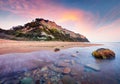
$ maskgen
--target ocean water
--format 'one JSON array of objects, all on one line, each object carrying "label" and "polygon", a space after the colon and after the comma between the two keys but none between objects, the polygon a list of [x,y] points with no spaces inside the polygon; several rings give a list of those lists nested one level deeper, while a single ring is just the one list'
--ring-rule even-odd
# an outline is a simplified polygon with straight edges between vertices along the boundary
[{"label": "ocean water", "polygon": [[[96,65],[94,66],[99,67],[100,71],[91,70],[90,68],[84,68],[84,72],[82,72],[84,76],[86,75],[88,76],[84,79],[89,80],[91,81],[89,83],[89,81],[85,84],[120,84],[120,43],[100,43],[105,45],[99,46],[85,47],[79,48],[79,52],[82,52],[79,54],[79,58],[78,61],[85,66],[88,64],[92,65]],[[109,60],[102,60],[96,59],[90,54],[95,50],[99,48],[108,48],[114,51],[116,55],[115,59]],[[78,50],[77,46],[76,48],[72,48],[69,50],[73,51]]]},{"label": "ocean water", "polygon": [[[60,61],[59,56],[63,54],[66,56],[64,57],[69,57],[69,59],[71,59],[75,60],[77,64],[81,66],[81,67],[76,66],[79,70],[80,71],[76,73],[79,74],[74,78],[81,81],[85,81],[85,83],[83,84],[120,84],[120,43],[102,43],[100,43],[105,45],[100,46],[82,47],[76,47],[62,50],[59,52],[43,51],[39,51],[28,53],[15,53],[0,55],[0,78],[1,78],[6,75],[10,73],[14,73],[22,71],[27,71],[32,68],[38,67],[45,60],[49,62],[53,62],[54,63]],[[108,48],[114,51],[116,55],[115,58],[116,59],[108,60],[102,60],[96,59],[90,54],[95,50],[99,48]],[[80,53],[77,53],[77,58],[72,58],[71,55],[76,53],[77,50]],[[88,64],[92,66],[95,66],[95,68],[93,67],[86,67]],[[99,70],[96,70],[96,68],[98,69],[99,67]]]}]

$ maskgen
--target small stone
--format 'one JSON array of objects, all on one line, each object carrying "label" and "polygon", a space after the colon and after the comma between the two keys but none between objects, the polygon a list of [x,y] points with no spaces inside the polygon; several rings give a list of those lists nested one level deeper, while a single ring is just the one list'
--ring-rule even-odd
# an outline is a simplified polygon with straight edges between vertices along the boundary
[{"label": "small stone", "polygon": [[45,73],[45,74],[42,75],[45,77],[47,77],[49,75]]},{"label": "small stone", "polygon": [[100,71],[100,67],[95,64],[86,64],[85,67],[87,67],[96,71]]},{"label": "small stone", "polygon": [[76,53],[79,53],[79,51],[76,51]]},{"label": "small stone", "polygon": [[72,71],[71,74],[73,76],[75,76],[79,74],[77,73]]},{"label": "small stone", "polygon": [[24,77],[20,82],[20,84],[34,84],[33,79],[29,77]]},{"label": "small stone", "polygon": [[63,84],[76,84],[76,81],[71,77],[69,76],[65,76],[61,79]]},{"label": "small stone", "polygon": [[61,80],[57,83],[59,84],[63,84],[63,82]]},{"label": "small stone", "polygon": [[73,57],[77,57],[77,55],[75,54],[70,55]]},{"label": "small stone", "polygon": [[41,77],[40,80],[40,84],[45,84],[46,81],[44,77]]},{"label": "small stone", "polygon": [[52,64],[48,66],[48,68],[54,71],[56,68],[53,64]]},{"label": "small stone", "polygon": [[49,81],[48,79],[47,84],[52,84],[50,80]]},{"label": "small stone", "polygon": [[69,63],[65,63],[64,61],[62,62],[63,61],[57,63],[58,68],[59,67],[65,67],[69,65]]},{"label": "small stone", "polygon": [[47,68],[49,67],[45,66],[43,67],[42,67],[41,71],[45,71],[49,69]]},{"label": "small stone", "polygon": [[50,65],[49,68],[51,70],[57,72],[62,72],[62,68],[55,67],[54,65]]},{"label": "small stone", "polygon": [[65,59],[64,62],[69,63],[72,61]]},{"label": "small stone", "polygon": [[31,73],[30,75],[30,72],[26,72],[23,74],[27,77],[30,77]]},{"label": "small stone", "polygon": [[61,50],[59,48],[55,48],[54,51],[57,52]]},{"label": "small stone", "polygon": [[63,73],[65,74],[69,74],[71,71],[72,70],[68,67],[67,67],[63,69]]},{"label": "small stone", "polygon": [[36,84],[40,84],[40,80],[36,80],[35,83]]},{"label": "small stone", "polygon": [[75,63],[75,61],[73,60],[71,60],[71,64],[74,65]]}]

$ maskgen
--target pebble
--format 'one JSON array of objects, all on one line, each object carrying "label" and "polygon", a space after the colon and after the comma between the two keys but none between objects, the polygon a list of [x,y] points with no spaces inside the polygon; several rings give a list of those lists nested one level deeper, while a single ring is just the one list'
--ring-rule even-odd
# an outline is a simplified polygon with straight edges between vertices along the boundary
[{"label": "pebble", "polygon": [[26,72],[23,74],[27,77],[30,77],[31,76],[30,72]]},{"label": "pebble", "polygon": [[98,65],[94,64],[86,64],[85,67],[92,69],[96,71],[100,71],[100,67]]},{"label": "pebble", "polygon": [[76,51],[76,53],[79,53],[79,51]]},{"label": "pebble", "polygon": [[64,74],[69,74],[71,71],[72,70],[68,67],[65,67],[63,71]]},{"label": "pebble", "polygon": [[64,62],[60,61],[62,62],[58,62],[57,65],[59,67],[65,67],[69,65],[69,63],[67,63],[63,61]]},{"label": "pebble", "polygon": [[34,84],[33,79],[29,77],[24,77],[20,82],[20,84]]},{"label": "pebble", "polygon": [[57,52],[61,50],[59,48],[55,48],[54,51]]},{"label": "pebble", "polygon": [[70,55],[73,57],[77,57],[77,55],[75,54]]},{"label": "pebble", "polygon": [[73,60],[71,60],[71,64],[74,65],[75,63],[75,61]]},{"label": "pebble", "polygon": [[71,77],[66,75],[61,79],[63,84],[76,84],[76,81]]},{"label": "pebble", "polygon": [[49,65],[51,66],[48,66],[50,70],[57,72],[62,72],[62,68],[59,68],[53,65]]},{"label": "pebble", "polygon": [[65,59],[64,62],[69,63],[72,61],[70,60]]},{"label": "pebble", "polygon": [[43,72],[44,71],[48,70],[48,68],[49,67],[46,66],[42,67],[41,71]]},{"label": "pebble", "polygon": [[52,84],[50,80],[49,81],[48,79],[47,84]]},{"label": "pebble", "polygon": [[40,80],[40,84],[45,84],[46,81],[44,77],[41,77]]}]

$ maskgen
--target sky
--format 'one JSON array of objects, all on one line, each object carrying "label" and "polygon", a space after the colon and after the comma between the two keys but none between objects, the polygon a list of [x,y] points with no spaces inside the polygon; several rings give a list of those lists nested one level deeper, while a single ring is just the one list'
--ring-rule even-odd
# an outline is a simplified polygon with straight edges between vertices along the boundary
[{"label": "sky", "polygon": [[36,18],[42,18],[50,20],[55,22],[62,27],[75,32],[78,33],[79,33],[85,36],[92,42],[120,42],[120,0],[0,0],[0,28],[7,29],[9,29],[13,27],[14,26],[23,25],[28,22],[30,22]]}]

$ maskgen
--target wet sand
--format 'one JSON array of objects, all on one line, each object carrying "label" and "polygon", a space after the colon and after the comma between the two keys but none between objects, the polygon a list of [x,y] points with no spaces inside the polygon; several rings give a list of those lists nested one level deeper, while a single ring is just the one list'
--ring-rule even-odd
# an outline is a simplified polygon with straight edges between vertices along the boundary
[{"label": "wet sand", "polygon": [[20,41],[8,40],[0,39],[0,54],[16,53],[20,53],[31,52],[35,51],[48,50],[52,51],[56,48],[65,49],[73,47],[82,47],[97,46],[102,44],[94,44],[86,42],[65,42],[51,41]]}]

